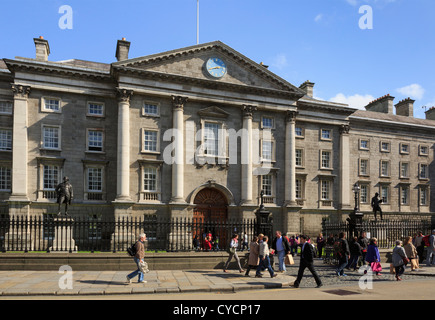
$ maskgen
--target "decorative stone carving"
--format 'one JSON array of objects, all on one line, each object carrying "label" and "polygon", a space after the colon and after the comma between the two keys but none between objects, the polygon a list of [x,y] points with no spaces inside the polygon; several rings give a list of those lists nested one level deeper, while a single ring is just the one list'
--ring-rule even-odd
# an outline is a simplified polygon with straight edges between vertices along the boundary
[{"label": "decorative stone carving", "polygon": [[350,126],[348,125],[341,125],[339,129],[340,136],[342,134],[349,134],[350,128]]},{"label": "decorative stone carving", "polygon": [[287,110],[286,117],[286,121],[289,122],[295,122],[296,120],[297,115],[298,113],[297,111],[289,110],[288,112]]},{"label": "decorative stone carving", "polygon": [[12,84],[12,90],[14,94],[15,97],[18,98],[27,99],[29,94],[30,94],[31,88],[30,86],[26,86],[14,84]]},{"label": "decorative stone carving", "polygon": [[182,109],[184,108],[184,104],[188,101],[189,98],[188,97],[176,96],[172,96],[173,108],[176,109]]},{"label": "decorative stone carving", "polygon": [[133,90],[122,89],[120,88],[116,88],[117,92],[118,101],[120,102],[124,102],[129,103],[131,98],[133,94]]},{"label": "decorative stone carving", "polygon": [[250,105],[243,105],[243,110],[242,108],[243,116],[246,117],[252,117],[254,112],[257,110],[257,107]]}]

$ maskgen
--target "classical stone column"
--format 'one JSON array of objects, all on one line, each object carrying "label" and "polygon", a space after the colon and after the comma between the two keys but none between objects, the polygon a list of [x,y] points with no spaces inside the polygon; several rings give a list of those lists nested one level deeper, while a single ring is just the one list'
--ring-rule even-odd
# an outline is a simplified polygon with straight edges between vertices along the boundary
[{"label": "classical stone column", "polygon": [[339,191],[339,208],[343,210],[351,210],[352,206],[350,202],[350,154],[349,135],[350,125],[342,125],[339,130],[340,136],[340,155],[339,162],[340,160],[339,169],[340,176]]},{"label": "classical stone column", "polygon": [[172,96],[173,108],[173,128],[176,135],[174,139],[174,143],[175,153],[174,162],[172,165],[172,194],[171,203],[185,203],[184,194],[184,106],[188,99],[187,97],[176,96]]},{"label": "classical stone column", "polygon": [[285,199],[284,206],[292,206],[296,205],[296,160],[295,137],[295,127],[297,111],[287,111],[286,120],[285,143]]},{"label": "classical stone column", "polygon": [[241,204],[248,205],[253,204],[253,171],[252,148],[252,123],[253,113],[258,109],[254,106],[244,105],[242,110],[243,114],[243,131],[241,141],[241,166],[242,170],[241,175]]},{"label": "classical stone column", "polygon": [[12,156],[12,193],[9,200],[16,201],[29,201],[27,190],[28,162],[28,119],[28,98],[31,88],[27,86],[12,84],[12,90],[14,94],[13,131]]},{"label": "classical stone column", "polygon": [[118,139],[117,162],[117,196],[115,201],[125,201],[127,202],[132,201],[130,197],[130,140],[130,100],[133,94],[133,91],[124,89],[117,88],[118,104]]}]

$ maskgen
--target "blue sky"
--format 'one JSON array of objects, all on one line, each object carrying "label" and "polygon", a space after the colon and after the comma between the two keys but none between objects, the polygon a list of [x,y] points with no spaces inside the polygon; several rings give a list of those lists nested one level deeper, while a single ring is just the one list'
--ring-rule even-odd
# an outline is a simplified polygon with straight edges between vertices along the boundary
[{"label": "blue sky", "polygon": [[[435,67],[434,63],[435,41],[435,0],[303,0],[200,0],[200,43],[220,40],[255,61],[270,65],[270,70],[297,86],[307,80],[315,82],[315,96],[321,99],[347,103],[352,107],[360,108],[369,102],[386,94],[396,97],[395,103],[407,97],[415,98],[414,115],[419,118],[424,118],[424,107],[435,106]],[[42,36],[49,41],[51,49],[50,61],[56,61],[74,58],[109,63],[114,62],[116,41],[124,37],[131,42],[130,58],[138,57],[196,44],[196,0],[21,0],[13,1],[1,0],[0,31],[3,41],[0,45],[0,58],[35,57],[33,38]],[[60,29],[59,22],[63,15],[58,9],[65,4],[72,8],[73,29]],[[360,7],[368,5],[373,11],[373,29],[360,29],[360,22],[367,12],[359,13]]]}]

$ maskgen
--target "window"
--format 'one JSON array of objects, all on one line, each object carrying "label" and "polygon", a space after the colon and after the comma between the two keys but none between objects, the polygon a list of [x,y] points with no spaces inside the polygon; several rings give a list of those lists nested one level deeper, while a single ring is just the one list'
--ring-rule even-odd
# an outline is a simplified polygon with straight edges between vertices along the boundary
[{"label": "window", "polygon": [[328,180],[322,180],[321,183],[321,200],[326,200],[328,201],[332,199],[330,199],[331,191],[331,186],[332,182]]},{"label": "window", "polygon": [[409,178],[409,163],[405,162],[401,162],[400,165],[400,178]]},{"label": "window", "polygon": [[84,201],[102,201],[106,200],[106,167],[108,163],[107,161],[89,160],[82,160],[84,168],[83,172],[84,174]]},{"label": "window", "polygon": [[390,144],[389,142],[381,141],[380,146],[380,151],[383,152],[390,152]]},{"label": "window", "polygon": [[103,150],[104,138],[104,134],[102,130],[89,129],[88,132],[88,151],[95,152],[102,152]]},{"label": "window", "polygon": [[45,149],[60,149],[60,127],[56,126],[49,126],[43,125],[42,134],[42,147]]},{"label": "window", "polygon": [[2,166],[4,165],[0,166],[0,191],[5,192],[10,192],[12,183],[11,182],[11,168],[7,166]]},{"label": "window", "polygon": [[271,117],[262,117],[262,128],[265,129],[274,129],[274,119]]},{"label": "window", "polygon": [[221,125],[217,123],[205,122],[204,125],[204,155],[218,156],[219,154],[219,131],[221,127]]},{"label": "window", "polygon": [[[305,196],[305,178],[296,178],[295,192],[295,196],[297,200],[303,200]],[[299,202],[302,203],[303,205],[303,202]]]},{"label": "window", "polygon": [[160,178],[161,167],[164,161],[154,160],[138,160],[140,168],[140,177],[141,183],[140,188],[139,201],[144,202],[152,202],[159,203],[161,200],[161,185]]},{"label": "window", "polygon": [[13,106],[12,102],[8,101],[0,101],[0,114],[12,114]]},{"label": "window", "polygon": [[381,160],[380,171],[380,176],[383,177],[388,177],[390,176],[389,161],[387,161]]},{"label": "window", "polygon": [[424,206],[427,205],[428,205],[428,188],[426,187],[420,187],[419,191],[420,191],[419,197],[420,205]]},{"label": "window", "polygon": [[262,160],[265,161],[272,161],[273,159],[273,142],[271,141],[262,141]]},{"label": "window", "polygon": [[321,140],[325,140],[329,141],[332,140],[332,133],[330,129],[321,129]]},{"label": "window", "polygon": [[401,205],[409,205],[409,186],[407,185],[401,185],[400,188],[400,193],[401,193],[400,197],[400,201]]},{"label": "window", "polygon": [[368,176],[369,174],[369,160],[367,159],[360,159],[360,170],[359,172],[361,176]]},{"label": "window", "polygon": [[55,190],[58,184],[59,184],[60,170],[59,166],[53,165],[44,165],[43,170],[43,190],[50,191],[51,191]]},{"label": "window", "polygon": [[103,103],[89,102],[88,103],[88,110],[87,114],[88,116],[103,117],[104,115],[104,105]]},{"label": "window", "polygon": [[405,143],[401,143],[400,146],[400,154],[409,154],[410,150],[410,145]]},{"label": "window", "polygon": [[360,187],[360,203],[365,204],[369,203],[369,186],[366,184],[361,184]]},{"label": "window", "polygon": [[0,129],[0,151],[11,151],[12,149],[12,130],[6,129]]},{"label": "window", "polygon": [[61,104],[61,100],[57,98],[50,98],[46,97],[48,98],[42,98],[41,101],[41,106],[42,104],[41,110],[45,112],[60,112]]},{"label": "window", "polygon": [[387,185],[381,185],[381,195],[382,203],[385,204],[389,203],[389,186]]},{"label": "window", "polygon": [[331,169],[331,151],[321,151],[321,169]]},{"label": "window", "polygon": [[156,104],[148,103],[144,103],[143,110],[143,115],[146,116],[159,116],[159,106]]},{"label": "window", "polygon": [[295,134],[296,138],[303,138],[304,136],[304,129],[301,127],[295,127]]},{"label": "window", "polygon": [[419,164],[419,179],[427,179],[429,178],[428,165],[426,164]]},{"label": "window", "polygon": [[296,149],[295,152],[295,158],[296,156],[295,163],[296,167],[302,167],[304,165],[303,158],[303,149]]},{"label": "window", "polygon": [[364,139],[360,139],[359,148],[361,150],[369,150],[369,140]]},{"label": "window", "polygon": [[158,131],[150,130],[145,129],[144,131],[143,129],[143,152],[159,152],[158,135]]},{"label": "window", "polygon": [[87,169],[87,190],[90,192],[102,192],[103,174],[102,176],[103,171],[102,168],[92,167]]},{"label": "window", "polygon": [[146,167],[143,169],[144,175],[144,182],[143,187],[144,185],[144,190],[142,191],[149,192],[156,192],[157,190],[157,169],[155,168],[150,167]]},{"label": "window", "polygon": [[268,197],[272,197],[273,195],[273,187],[272,182],[273,184],[273,178],[271,174],[267,175],[265,175],[261,176],[262,182],[262,189],[264,192],[264,196]]},{"label": "window", "polygon": [[429,154],[429,147],[425,145],[420,145],[419,148],[419,156],[428,156]]}]

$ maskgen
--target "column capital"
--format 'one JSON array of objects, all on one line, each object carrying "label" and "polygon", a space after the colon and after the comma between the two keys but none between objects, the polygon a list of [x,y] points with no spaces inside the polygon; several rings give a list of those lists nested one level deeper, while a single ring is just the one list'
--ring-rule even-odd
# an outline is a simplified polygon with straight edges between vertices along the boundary
[{"label": "column capital", "polygon": [[286,113],[286,122],[289,122],[293,123],[297,120],[296,119],[298,112],[293,110],[288,110]]},{"label": "column capital", "polygon": [[345,134],[349,134],[350,128],[350,126],[348,125],[341,125],[339,129],[339,131],[340,135]]},{"label": "column capital", "polygon": [[243,105],[242,111],[243,115],[243,117],[248,117],[252,118],[254,112],[257,111],[257,107],[250,105]]},{"label": "column capital", "polygon": [[31,88],[30,86],[19,85],[17,84],[12,84],[11,87],[12,90],[15,98],[28,99],[28,95],[30,94]]},{"label": "column capital", "polygon": [[134,92],[133,90],[129,90],[120,88],[116,88],[118,100],[118,102],[124,102],[129,103],[132,96]]},{"label": "column capital", "polygon": [[190,98],[181,96],[173,96],[175,95],[171,96],[173,105],[174,110],[175,109],[183,109],[185,104],[188,100]]}]

